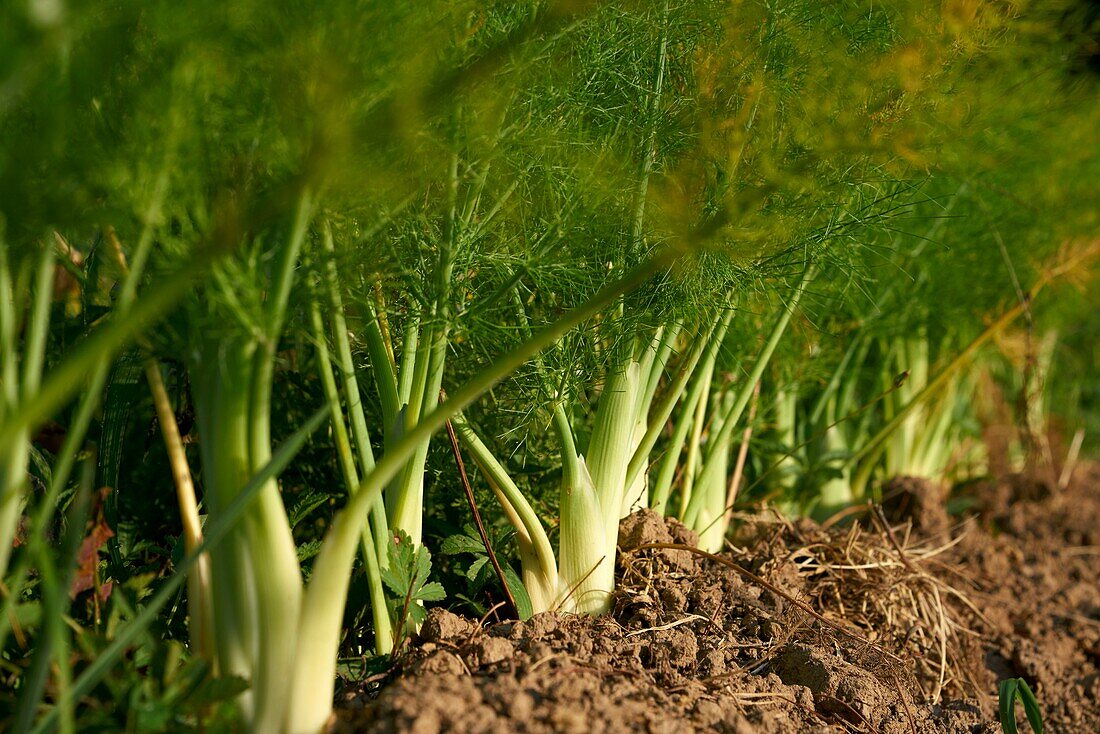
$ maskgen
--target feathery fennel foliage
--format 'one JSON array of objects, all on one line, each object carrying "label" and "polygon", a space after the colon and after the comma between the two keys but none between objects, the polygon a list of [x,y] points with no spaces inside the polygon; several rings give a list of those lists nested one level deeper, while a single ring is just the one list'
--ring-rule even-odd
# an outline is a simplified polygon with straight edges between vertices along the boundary
[{"label": "feathery fennel foliage", "polygon": [[[1090,371],[1087,328],[1038,300],[1040,284],[1091,275],[1097,213],[1088,186],[1098,177],[1090,139],[1099,121],[1084,43],[1063,3],[873,4],[666,2],[375,3],[162,3],[74,1],[5,3],[0,13],[0,566],[5,591],[0,617],[1,674],[20,698],[9,713],[16,730],[76,730],[105,678],[118,690],[137,685],[111,671],[137,638],[182,634],[177,595],[185,572],[212,602],[212,615],[189,620],[196,644],[178,679],[208,686],[211,700],[232,699],[253,731],[318,732],[330,714],[342,642],[388,654],[442,592],[430,569],[441,526],[463,524],[447,454],[432,438],[449,417],[478,469],[483,510],[514,530],[521,577],[533,610],[603,611],[612,590],[618,520],[640,506],[675,515],[699,531],[706,550],[723,548],[734,504],[756,500],[762,487],[791,511],[827,513],[873,494],[877,482],[899,472],[944,479],[975,418],[967,398],[992,340],[1017,319],[1035,344],[1051,323]],[[148,405],[124,406],[107,384],[134,343],[154,375],[169,365],[184,447],[206,524],[167,578],[140,582],[132,508],[151,464],[119,438],[137,435]],[[72,645],[65,625],[34,620],[65,607],[68,557],[50,561],[54,546],[72,550],[90,486],[71,475],[81,460],[125,496],[111,511],[120,535],[97,570],[117,591],[71,605],[69,614],[102,640]],[[119,715],[127,726],[196,726],[203,713],[187,696],[145,688],[141,694],[182,709],[168,717]],[[69,669],[74,648],[100,653]],[[66,433],[48,449],[48,420]],[[1055,404],[1081,394],[1054,385]]]}]

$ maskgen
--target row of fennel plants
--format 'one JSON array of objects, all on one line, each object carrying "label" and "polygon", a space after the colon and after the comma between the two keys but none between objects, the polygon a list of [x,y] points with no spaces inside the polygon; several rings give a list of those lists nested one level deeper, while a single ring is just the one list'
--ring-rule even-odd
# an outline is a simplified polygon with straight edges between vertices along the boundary
[{"label": "row of fennel plants", "polygon": [[[210,18],[209,39],[236,38],[240,48],[176,37],[180,19],[167,10],[137,16],[160,31],[117,82],[163,72],[167,97],[149,96],[144,111],[172,110],[174,135],[132,140],[108,125],[97,145],[138,155],[154,142],[169,148],[154,186],[134,184],[137,216],[110,312],[85,345],[45,369],[55,262],[74,262],[46,220],[4,233],[0,263],[0,450],[0,572],[28,505],[33,432],[84,387],[34,521],[32,547],[13,564],[0,639],[32,565],[46,578],[52,568],[43,532],[74,466],[114,355],[132,340],[150,355],[183,356],[197,418],[199,497],[190,492],[186,461],[173,467],[185,519],[200,505],[207,520],[176,572],[90,666],[57,686],[53,707],[37,708],[52,664],[67,672],[63,626],[54,624],[22,686],[17,730],[72,727],[75,707],[170,599],[188,572],[191,638],[215,675],[249,682],[239,704],[252,731],[318,732],[331,711],[344,614],[357,554],[367,577],[375,651],[387,654],[408,630],[410,599],[394,599],[395,541],[423,546],[432,437],[450,420],[516,533],[523,583],[535,611],[604,612],[612,591],[618,522],[639,506],[674,515],[699,532],[705,550],[721,549],[742,484],[770,481],[788,491],[800,465],[829,469],[802,482],[812,501],[830,509],[864,498],[873,478],[893,472],[942,475],[968,385],[960,368],[1023,308],[1011,306],[969,341],[928,328],[843,331],[850,339],[819,383],[797,378],[783,348],[805,305],[821,321],[835,289],[840,310],[880,307],[843,289],[847,278],[865,285],[855,251],[891,228],[919,189],[882,183],[909,173],[922,130],[949,131],[918,89],[967,66],[981,39],[946,39],[919,80],[902,73],[914,61],[904,33],[940,40],[918,13],[873,11],[872,23],[816,12],[814,3],[726,10],[670,2],[648,11],[499,8],[482,16],[436,7],[447,28],[423,35],[415,17],[355,4],[298,10],[293,38],[261,8]],[[324,418],[346,496],[304,564],[277,476]],[[516,427],[475,401],[518,371],[511,401],[527,403],[526,425],[553,436],[558,516],[548,522],[536,508],[546,492],[519,477],[499,440]],[[272,438],[278,376],[307,364],[321,382],[322,408],[278,448]],[[770,420],[783,448],[775,458],[742,448]],[[378,49],[362,49],[360,31],[381,29]],[[112,168],[92,190],[109,189],[123,174]],[[916,102],[882,107],[883,90]],[[92,266],[74,267],[92,288]],[[105,206],[99,226],[119,212]],[[836,95],[809,104],[822,88]]]}]

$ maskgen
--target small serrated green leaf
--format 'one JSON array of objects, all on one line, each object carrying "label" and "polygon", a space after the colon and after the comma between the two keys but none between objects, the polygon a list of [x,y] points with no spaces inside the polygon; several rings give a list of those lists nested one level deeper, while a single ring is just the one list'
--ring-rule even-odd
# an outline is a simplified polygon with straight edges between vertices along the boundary
[{"label": "small serrated green leaf", "polygon": [[319,540],[305,542],[297,547],[297,556],[300,563],[315,556],[320,552],[323,542]]},{"label": "small serrated green leaf", "polygon": [[472,563],[467,569],[465,574],[468,580],[471,584],[475,583],[478,575],[481,570],[488,562],[488,556],[481,556]]},{"label": "small serrated green leaf", "polygon": [[465,553],[478,554],[482,554],[486,552],[485,547],[481,540],[467,535],[452,535],[443,540],[440,551],[445,555],[456,555]]},{"label": "small serrated green leaf", "polygon": [[415,557],[415,582],[414,587],[425,583],[430,576],[431,566],[430,553],[422,546],[416,550]]},{"label": "small serrated green leaf", "polygon": [[407,612],[410,632],[421,625],[427,619],[427,611],[424,607],[417,604],[413,604],[408,607]]},{"label": "small serrated green leaf", "polygon": [[407,586],[403,581],[401,574],[393,564],[391,558],[391,566],[380,570],[380,575],[383,582],[387,589],[395,596],[400,598],[404,596],[405,590],[403,587]]},{"label": "small serrated green leaf", "polygon": [[422,622],[426,614],[421,602],[443,600],[446,596],[443,588],[440,584],[428,581],[431,573],[431,553],[423,546],[414,548],[410,539],[404,532],[397,530],[394,535],[394,544],[390,548],[390,562],[389,567],[381,571],[382,580],[395,599],[398,614],[407,614],[409,623],[414,627]]},{"label": "small serrated green leaf", "polygon": [[295,528],[317,508],[328,501],[329,497],[322,493],[310,493],[298,500],[293,507],[288,513],[288,520],[291,528]]},{"label": "small serrated green leaf", "polygon": [[426,584],[419,589],[416,595],[417,600],[426,602],[441,601],[446,598],[446,594],[442,585],[437,582],[432,582]]},{"label": "small serrated green leaf", "polygon": [[487,608],[481,602],[462,594],[456,594],[455,598],[467,604],[477,616],[482,616],[487,613]]},{"label": "small serrated green leaf", "polygon": [[407,534],[402,529],[395,529],[393,532],[394,536],[392,545],[390,547],[390,557],[391,565],[395,566],[403,573],[405,578],[408,579],[408,573],[413,567],[413,556],[414,552],[411,540]]}]

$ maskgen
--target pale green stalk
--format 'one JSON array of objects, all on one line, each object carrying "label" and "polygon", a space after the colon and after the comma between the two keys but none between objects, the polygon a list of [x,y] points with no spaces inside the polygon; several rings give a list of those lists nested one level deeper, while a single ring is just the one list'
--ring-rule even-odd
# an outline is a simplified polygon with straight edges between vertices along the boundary
[{"label": "pale green stalk", "polygon": [[365,324],[365,337],[371,364],[372,372],[384,418],[389,425],[396,421],[401,405],[397,379],[397,368],[393,355],[393,346],[388,336],[388,330],[384,332],[381,325],[385,315],[382,309],[385,305],[380,303],[369,307]]},{"label": "pale green stalk", "polygon": [[[541,360],[537,356],[533,361],[545,391],[553,395],[552,423],[561,445],[562,476],[559,491],[559,548],[556,579],[558,587],[549,591],[550,609],[583,613],[598,613],[606,610],[613,584],[613,569],[618,520],[622,513],[626,495],[625,466],[622,477],[615,476],[616,467],[603,479],[606,492],[601,496],[589,470],[585,458],[578,450],[566,406],[567,396],[556,389]],[[609,380],[603,391],[589,447],[589,456],[603,452],[607,446],[600,447],[610,431],[620,431],[619,441],[632,422],[630,444],[626,449],[632,451],[637,429],[637,417],[640,380],[635,376],[632,388],[624,393],[622,381]],[[522,300],[517,292],[512,292],[521,332],[527,339],[532,335]],[[639,373],[639,363],[630,361],[620,374]],[[609,417],[615,398],[620,412],[614,420]],[[609,536],[606,527],[613,519],[616,533]],[[601,457],[606,466],[612,466],[611,461]]]},{"label": "pale green stalk", "polygon": [[674,321],[670,324],[657,327],[653,337],[642,353],[639,363],[642,382],[642,388],[639,393],[639,405],[650,405],[653,400],[677,339],[682,332],[682,322]]},{"label": "pale green stalk", "polygon": [[613,584],[613,569],[616,534],[609,539],[605,530],[606,515],[610,508],[602,503],[584,458],[578,450],[563,398],[554,405],[553,424],[561,445],[562,476],[559,491],[559,518],[558,588],[553,608],[574,613],[600,613],[606,610]]},{"label": "pale green stalk", "polygon": [[[420,322],[419,315],[415,313],[410,313],[405,328],[402,343],[402,355],[401,366],[398,372],[398,394],[400,410],[404,410],[411,399],[412,388],[420,330]],[[397,431],[395,438],[401,433]]]},{"label": "pale green stalk", "polygon": [[[709,389],[715,361],[721,344],[721,339],[714,338],[703,355],[701,362],[690,375],[692,384],[683,400],[684,409],[674,423],[672,436],[667,446],[651,491],[651,509],[662,515],[666,514],[674,480],[681,453],[689,432],[695,424],[696,411],[700,401],[706,399],[706,393]],[[643,467],[639,465],[634,471],[640,471]]]},{"label": "pale green stalk", "polygon": [[679,518],[684,521],[687,516],[689,507],[694,499],[694,490],[700,458],[703,452],[702,436],[707,420],[707,412],[711,397],[711,387],[713,383],[714,363],[710,362],[705,366],[700,381],[707,387],[697,394],[696,404],[690,406],[691,428],[687,444],[687,451],[681,475]]},{"label": "pale green stalk", "polygon": [[942,390],[961,368],[974,357],[982,346],[1021,315],[1042,289],[1057,273],[1051,271],[1032,288],[1028,300],[1018,304],[1004,313],[977,336],[947,364],[938,370],[935,376],[907,402],[897,410],[896,414],[876,433],[866,440],[847,462],[853,473],[853,495],[863,497],[872,474],[887,447],[888,440],[911,413],[938,391]]},{"label": "pale green stalk", "polygon": [[[41,380],[52,290],[53,259],[51,247],[43,247],[34,270],[35,275],[23,357],[22,381],[20,383],[15,336],[16,321],[19,308],[16,298],[21,289],[13,282],[6,243],[0,240],[0,347],[3,351],[0,363],[3,396],[0,405],[0,419],[6,422],[19,411],[21,404],[37,392]],[[6,573],[24,499],[30,450],[29,430],[24,428],[0,445],[4,461],[0,468],[0,580]]]},{"label": "pale green stalk", "polygon": [[[614,365],[600,396],[589,445],[584,458],[602,511],[599,516],[604,520],[604,538],[616,538],[626,487],[626,473],[633,451],[638,393],[640,386],[639,363],[630,357],[627,362]],[[602,559],[598,570],[593,572],[593,582],[606,584],[609,593],[613,583],[613,557]]]},{"label": "pale green stalk", "polygon": [[[670,339],[674,339],[678,329],[661,326],[656,329],[654,336],[642,351],[637,360],[638,368],[638,387],[635,392],[635,402],[632,408],[634,421],[629,448],[629,456],[633,457],[647,433],[649,407],[652,403],[653,393],[648,392],[651,386],[656,390],[660,374],[663,370],[672,346]],[[648,477],[644,474],[636,477],[634,481],[628,481],[624,471],[624,488],[622,502],[619,514],[621,518],[648,505]],[[674,322],[672,327],[679,326]]]},{"label": "pale green stalk", "polygon": [[797,382],[776,386],[775,403],[775,418],[776,434],[780,444],[786,451],[774,469],[778,474],[776,482],[785,492],[792,492],[797,484],[802,464],[799,455],[797,427],[798,421],[797,410],[800,393]]},{"label": "pale green stalk", "polygon": [[745,466],[747,462],[749,447],[753,431],[759,399],[761,385],[759,381],[754,388],[753,398],[749,408],[749,413],[745,427],[742,432],[741,439],[733,472],[728,483],[723,521],[727,527],[732,521],[734,507],[742,484]]},{"label": "pale green stalk", "polygon": [[813,511],[815,517],[823,520],[857,500],[853,494],[851,471],[845,460],[863,433],[870,416],[866,411],[853,427],[851,413],[857,409],[856,394],[860,373],[872,345],[872,340],[857,332],[825,388],[816,400],[809,417],[810,430],[820,432],[819,453],[825,468],[839,474],[823,480],[817,488],[817,496]]},{"label": "pale green stalk", "polygon": [[[563,472],[559,503],[561,520],[559,554],[559,600],[555,607],[568,612],[598,614],[607,611],[614,584],[614,564],[618,519],[618,505],[612,511],[602,504],[598,495],[599,489],[589,471],[584,457],[565,449],[562,454]],[[612,523],[606,520],[609,513],[614,519],[614,534],[608,534],[607,529]]]},{"label": "pale green stalk", "polygon": [[[276,479],[271,478],[260,488],[241,525],[234,528],[211,556],[215,636],[215,647],[222,672],[251,678],[252,686],[242,702],[252,731],[279,731],[283,725],[289,694],[288,670],[293,668],[303,588],[296,547]],[[303,192],[299,200],[290,232],[277,251],[261,325],[239,336],[215,338],[199,347],[193,387],[203,440],[201,445],[210,515],[225,511],[259,469],[271,462],[270,405],[275,357],[299,254],[311,214],[311,197]]]},{"label": "pale green stalk", "polygon": [[[904,382],[884,398],[884,410],[886,419],[891,420],[900,408],[908,403],[917,392],[927,384],[928,374],[928,340],[926,330],[922,327],[915,336],[910,336],[891,342],[887,348],[887,358],[883,367],[883,383],[889,386],[899,371],[908,372]],[[886,473],[893,476],[910,474],[920,470],[919,463],[914,455],[918,437],[928,417],[926,405],[918,405],[903,417],[897,429],[889,439],[884,457]]]},{"label": "pale green stalk", "polygon": [[685,361],[653,416],[650,415],[661,377],[665,374],[670,357],[677,339],[683,331],[681,322],[677,321],[659,328],[649,346],[643,353],[639,368],[640,384],[635,412],[635,424],[631,444],[631,458],[626,470],[624,500],[621,512],[622,517],[650,505],[648,493],[649,480],[648,473],[640,470],[642,466],[648,467],[650,452],[675,403],[686,384],[686,378],[680,381],[680,373],[693,369],[714,325],[707,330],[702,340],[697,336]]},{"label": "pale green stalk", "polygon": [[518,536],[523,579],[535,612],[554,610],[582,613],[596,613],[603,610],[610,590],[601,572],[604,558],[614,555],[614,543],[609,544],[602,531],[601,508],[583,457],[577,453],[566,411],[560,402],[554,409],[554,426],[562,445],[562,474],[560,494],[559,552],[555,557],[541,522],[506,470],[460,416],[455,419],[456,430],[497,495]]},{"label": "pale green stalk", "polygon": [[917,436],[917,447],[916,476],[926,477],[938,482],[945,481],[948,467],[953,453],[958,446],[960,437],[954,409],[958,396],[958,380],[953,380],[948,385],[944,393],[928,410],[929,421],[923,432]]},{"label": "pale green stalk", "polygon": [[[428,338],[422,341],[417,354],[411,394],[405,418],[405,431],[409,430],[425,416],[435,410],[438,405],[449,340],[451,286],[454,263],[459,237],[457,202],[459,183],[459,156],[453,153],[450,160],[448,188],[448,207],[443,236],[440,242],[435,274],[436,293],[430,310],[427,331]],[[422,543],[424,477],[429,441],[425,440],[417,449],[407,465],[400,481],[387,498],[386,507],[391,525],[406,532],[414,545]]]},{"label": "pale green stalk", "polygon": [[[733,393],[727,392],[718,395],[714,421],[709,428],[707,443],[707,454],[718,464],[714,471],[701,476],[693,496],[693,501],[684,520],[685,524],[699,531],[699,547],[708,552],[716,553],[722,550],[728,524],[726,517],[726,485],[733,446],[732,433],[722,431],[730,405],[735,399]],[[724,441],[723,445],[717,445],[717,441]]]},{"label": "pale green stalk", "polygon": [[[632,482],[626,482],[624,486],[623,499],[619,513],[621,518],[625,517],[634,512],[645,508],[649,506],[648,489],[648,474],[641,474]],[[636,416],[629,446],[629,457],[633,457],[647,434],[648,423],[646,414],[639,406],[636,410]]]},{"label": "pale green stalk", "polygon": [[[256,586],[256,631],[258,647],[251,687],[255,693],[256,713],[252,728],[257,731],[274,731],[283,721],[289,687],[286,670],[293,665],[295,640],[303,590],[296,546],[276,480],[272,479],[260,493],[247,519],[248,540]],[[249,477],[271,460],[270,406],[275,358],[295,270],[312,211],[311,198],[307,192],[300,197],[289,236],[279,251],[266,310],[265,334],[254,355],[253,370],[252,389],[249,419]]]},{"label": "pale green stalk", "polygon": [[[926,400],[908,412],[887,444],[884,459],[885,476],[914,476],[943,482],[952,453],[960,438],[954,427],[954,408],[958,390],[957,376],[947,382],[941,394],[934,399]],[[915,336],[904,339],[893,344],[883,377],[888,390],[893,379],[891,371],[907,371],[908,375],[903,384],[890,391],[884,400],[886,419],[890,419],[927,384],[930,372],[929,345],[926,328],[921,327]]]},{"label": "pale green stalk", "polygon": [[533,610],[537,613],[555,608],[558,601],[559,588],[557,563],[551,544],[543,526],[535,511],[502,465],[472,429],[460,412],[452,419],[456,434],[470,454],[497,497],[512,526],[516,529],[521,563],[522,580],[531,600]]},{"label": "pale green stalk", "polygon": [[[421,538],[423,483],[424,476],[423,467],[428,447],[426,443],[418,447],[402,471],[398,480],[388,488],[385,499],[385,505],[390,526],[405,531],[415,545],[419,545]],[[428,375],[432,349],[432,326],[429,321],[416,347],[413,362],[411,385],[408,401],[402,406],[402,415],[398,422],[401,436],[407,435],[415,428],[425,407]]]},{"label": "pale green stalk", "polygon": [[[375,462],[351,349],[334,255],[335,249],[330,226],[325,222],[322,239],[328,258],[325,264],[324,278],[331,312],[333,341],[336,346],[338,362],[351,429],[355,442],[359,464],[364,473],[371,471]],[[381,355],[381,362],[375,364],[375,373],[384,415],[390,420],[396,420],[396,385],[391,362],[386,355]],[[372,510],[370,519],[375,547],[375,556],[379,569],[388,566],[389,530],[385,508],[379,502]],[[381,340],[381,333],[377,320],[373,318],[367,329],[368,343]],[[358,485],[356,481],[348,484],[349,490]],[[388,653],[391,644],[387,641],[384,645]],[[372,350],[372,361],[377,356]]]},{"label": "pale green stalk", "polygon": [[[576,613],[599,613],[606,611],[614,581],[614,563],[619,518],[628,512],[630,486],[626,482],[626,462],[633,454],[644,433],[638,425],[644,421],[642,363],[633,359],[629,348],[622,349],[628,361],[616,364],[601,394],[587,453],[582,455],[576,445],[565,396],[554,390],[550,377],[538,357],[534,361],[545,391],[556,393],[552,411],[552,424],[561,444],[562,478],[559,490],[559,533],[558,592],[553,608]],[[525,335],[530,336],[527,317],[518,294],[514,294],[519,322]],[[662,353],[659,335],[651,343],[653,361]],[[590,471],[589,464],[600,467]]]},{"label": "pale green stalk", "polygon": [[[826,467],[839,472],[839,476],[831,477],[822,482],[818,490],[818,497],[814,514],[823,520],[857,500],[852,493],[850,470],[841,459],[831,459]],[[827,402],[824,412],[827,427],[822,438],[824,455],[843,456],[851,449],[845,438],[845,426],[836,424],[837,418],[836,404],[838,399],[835,395]]]},{"label": "pale green stalk", "polygon": [[[787,327],[794,312],[798,305],[807,286],[816,273],[816,267],[808,265],[789,303],[785,304],[771,330],[767,341],[757,357],[752,370],[742,384],[736,398],[722,416],[721,434],[731,434],[736,427],[745,409],[752,397],[756,382],[759,381]],[[709,450],[702,470],[704,478],[708,472],[718,471],[710,461],[711,457]],[[714,443],[716,452],[725,444],[725,439],[720,439]]]},{"label": "pale green stalk", "polygon": [[[359,473],[356,467],[344,415],[341,409],[338,390],[333,374],[333,369],[325,337],[323,320],[316,302],[311,306],[311,319],[315,339],[323,390],[329,407],[335,445],[347,491],[353,491],[359,487]],[[375,649],[378,654],[388,654],[393,650],[394,636],[380,573],[379,547],[368,522],[362,529],[362,552],[367,575],[375,637]],[[370,465],[364,470],[369,472],[373,467],[373,456]],[[362,407],[357,407],[362,416]],[[355,414],[349,407],[348,413]]]},{"label": "pale green stalk", "polygon": [[[202,439],[199,446],[203,470],[204,500],[210,518],[217,518],[236,498],[236,487],[243,487],[251,476],[248,458],[248,394],[244,387],[250,384],[251,354],[238,345],[212,345],[202,350],[213,361],[195,365],[192,370],[192,388],[197,426]],[[248,678],[252,676],[255,627],[255,596],[245,522],[228,531],[224,541],[211,550],[211,594],[214,622],[214,647],[217,657],[216,664],[222,674]],[[245,715],[249,716],[252,709],[252,694],[246,693],[242,698]]]},{"label": "pale green stalk", "polygon": [[[647,476],[651,453],[677,404],[683,396],[688,384],[701,360],[707,355],[707,360],[714,361],[732,318],[732,311],[723,311],[716,321],[712,321],[694,335],[691,348],[665,392],[653,415],[649,416],[649,427],[639,441],[627,469],[626,481],[628,486],[632,486],[643,476]],[[651,379],[652,386],[647,388],[647,405],[651,404],[657,380]],[[656,509],[655,498],[650,498],[649,506]],[[667,498],[667,494],[661,503],[663,513],[663,503]],[[655,368],[653,374],[658,375]]]},{"label": "pale green stalk", "polygon": [[754,393],[756,383],[760,380],[772,357],[808,284],[816,273],[816,267],[808,264],[789,303],[785,305],[772,327],[767,341],[757,356],[754,366],[732,400],[723,400],[720,411],[715,417],[714,426],[709,434],[705,452],[693,495],[689,497],[685,515],[693,520],[691,527],[706,534],[711,549],[720,549],[727,530],[727,514],[725,510],[726,483],[733,433]]}]

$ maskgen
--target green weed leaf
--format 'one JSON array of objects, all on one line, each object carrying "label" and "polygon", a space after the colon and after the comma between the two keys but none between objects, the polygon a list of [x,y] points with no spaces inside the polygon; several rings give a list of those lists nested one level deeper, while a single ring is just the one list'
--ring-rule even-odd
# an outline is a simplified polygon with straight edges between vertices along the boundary
[{"label": "green weed leaf", "polygon": [[1019,680],[1018,696],[1024,708],[1025,714],[1032,729],[1037,734],[1042,734],[1044,728],[1042,718],[1041,709],[1035,695],[1024,679]]},{"label": "green weed leaf", "polygon": [[417,598],[422,601],[443,601],[446,597],[445,590],[441,584],[437,582],[431,582],[422,586],[418,593]]},{"label": "green weed leaf", "polygon": [[429,552],[424,546],[414,547],[411,540],[405,532],[399,529],[394,531],[393,542],[389,549],[389,567],[381,571],[382,581],[395,598],[397,617],[405,616],[407,628],[412,628],[420,624],[426,617],[426,612],[423,606],[423,602],[435,602],[443,600],[446,596],[444,589],[438,582],[428,582],[431,570],[431,557]]},{"label": "green weed leaf", "polygon": [[320,540],[312,540],[297,546],[297,559],[301,562],[311,559],[319,553],[324,543]]},{"label": "green weed leaf", "polygon": [[293,507],[288,513],[288,520],[292,528],[296,528],[305,519],[316,509],[328,501],[329,496],[322,493],[309,493],[297,501]]},{"label": "green weed leaf", "polygon": [[516,605],[516,610],[518,615],[521,620],[528,620],[533,614],[533,608],[530,596],[520,578],[509,565],[503,565],[502,569],[503,573]]},{"label": "green weed leaf", "polygon": [[999,693],[999,717],[1004,734],[1018,734],[1015,716],[1015,702],[1018,686],[1018,679],[1008,679],[1000,682]]},{"label": "green weed leaf", "polygon": [[471,585],[471,589],[479,589],[484,585],[484,581],[478,583],[479,576],[482,575],[482,571],[486,568],[489,560],[487,556],[480,556],[466,569],[466,576]]},{"label": "green weed leaf", "polygon": [[466,534],[455,534],[444,539],[441,545],[441,552],[445,555],[457,555],[465,553],[476,554],[484,554],[486,550],[484,545],[480,539]]},{"label": "green weed leaf", "polygon": [[1023,678],[1014,678],[1001,681],[999,688],[999,717],[1003,734],[1019,734],[1016,722],[1015,705],[1018,698],[1023,705],[1026,717],[1034,734],[1042,734],[1044,729],[1040,707],[1035,695]]},{"label": "green weed leaf", "polygon": [[250,685],[248,680],[233,676],[207,678],[203,680],[192,694],[187,697],[187,705],[193,709],[199,709],[213,704],[231,700],[248,689]]}]

